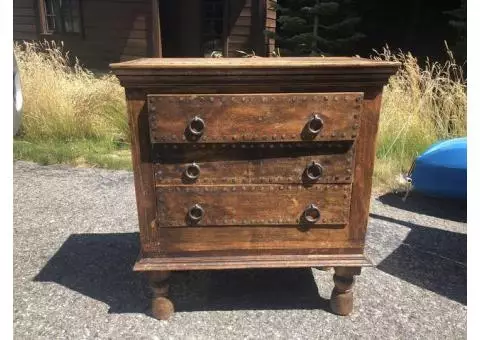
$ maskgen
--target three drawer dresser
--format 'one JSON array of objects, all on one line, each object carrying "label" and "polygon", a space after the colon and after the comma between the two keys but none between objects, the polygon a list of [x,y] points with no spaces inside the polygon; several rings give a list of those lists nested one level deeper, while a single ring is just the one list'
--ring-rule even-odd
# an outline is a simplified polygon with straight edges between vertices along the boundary
[{"label": "three drawer dresser", "polygon": [[148,272],[153,290],[152,313],[157,319],[168,319],[174,311],[174,305],[168,298],[168,279],[170,271],[290,267],[334,267],[334,285],[330,305],[333,313],[347,316],[352,310],[354,276],[360,274],[361,267],[371,264],[363,254],[369,209],[376,138],[383,87],[398,68],[398,63],[356,58],[254,58],[177,59],[159,58],[141,59],[110,65],[125,89],[127,101],[141,248],[134,270]]}]

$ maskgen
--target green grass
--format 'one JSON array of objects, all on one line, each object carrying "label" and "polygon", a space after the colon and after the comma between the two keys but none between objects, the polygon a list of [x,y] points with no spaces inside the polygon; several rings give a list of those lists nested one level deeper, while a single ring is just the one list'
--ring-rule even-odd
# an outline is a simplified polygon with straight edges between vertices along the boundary
[{"label": "green grass", "polygon": [[132,168],[130,151],[128,145],[112,142],[111,140],[99,139],[63,141],[59,140],[38,140],[34,142],[30,141],[15,139],[13,145],[14,159],[32,161],[43,165],[60,164],[67,164],[80,167],[98,167],[112,169],[124,169],[131,170]]}]

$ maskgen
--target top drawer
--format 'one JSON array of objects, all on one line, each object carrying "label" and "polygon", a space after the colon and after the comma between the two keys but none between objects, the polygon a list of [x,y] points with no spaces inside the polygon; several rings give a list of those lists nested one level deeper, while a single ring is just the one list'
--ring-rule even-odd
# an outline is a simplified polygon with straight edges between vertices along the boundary
[{"label": "top drawer", "polygon": [[287,141],[297,141],[314,140],[318,141],[349,140],[355,139],[359,126],[359,117],[363,108],[363,92],[348,92],[346,93],[264,94],[161,95],[148,95],[148,105],[151,143],[222,142]]}]

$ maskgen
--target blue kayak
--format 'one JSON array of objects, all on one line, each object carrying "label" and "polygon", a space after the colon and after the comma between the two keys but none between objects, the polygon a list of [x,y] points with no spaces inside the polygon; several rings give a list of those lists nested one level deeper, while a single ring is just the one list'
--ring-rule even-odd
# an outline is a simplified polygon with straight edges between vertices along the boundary
[{"label": "blue kayak", "polygon": [[430,196],[445,198],[463,199],[467,199],[467,137],[437,142],[429,147],[425,152],[416,158],[409,173],[409,177],[411,178],[414,190]]}]

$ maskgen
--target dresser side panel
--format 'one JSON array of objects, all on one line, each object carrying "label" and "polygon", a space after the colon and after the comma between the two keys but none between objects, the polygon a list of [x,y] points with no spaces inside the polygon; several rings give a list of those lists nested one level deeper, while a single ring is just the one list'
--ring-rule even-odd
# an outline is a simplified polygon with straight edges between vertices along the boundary
[{"label": "dresser side panel", "polygon": [[127,88],[126,93],[131,142],[132,167],[134,172],[134,181],[141,243],[142,251],[146,245],[156,238],[154,225],[154,221],[156,216],[156,199],[155,194],[153,169],[149,131],[148,116],[146,101],[146,92],[139,90],[132,90]]},{"label": "dresser side panel", "polygon": [[378,129],[382,92],[382,87],[365,88],[364,107],[361,116],[360,128],[356,142],[355,151],[354,177],[352,187],[350,218],[350,239],[364,243],[368,221],[372,188],[372,181],[376,151],[376,138]]}]

